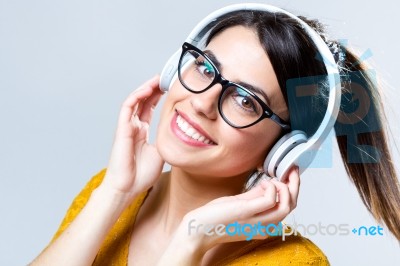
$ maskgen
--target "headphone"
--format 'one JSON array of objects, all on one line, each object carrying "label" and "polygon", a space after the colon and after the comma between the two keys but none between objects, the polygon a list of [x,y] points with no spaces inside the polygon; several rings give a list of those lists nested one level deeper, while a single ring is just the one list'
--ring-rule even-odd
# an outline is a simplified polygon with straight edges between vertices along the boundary
[{"label": "headphone", "polygon": [[[192,31],[185,41],[197,47],[201,47],[207,33],[218,23],[221,16],[240,10],[261,11],[272,13],[282,13],[296,20],[307,33],[317,48],[326,67],[329,90],[329,98],[326,112],[319,127],[313,135],[308,138],[304,131],[294,130],[282,136],[272,148],[267,155],[263,165],[263,169],[266,174],[271,177],[276,177],[282,181],[289,169],[294,165],[299,166],[299,173],[302,173],[312,162],[319,148],[332,130],[338,114],[340,106],[341,94],[341,87],[338,67],[331,52],[326,44],[315,30],[296,16],[286,11],[276,7],[264,4],[251,3],[238,4],[230,5],[215,11],[203,19]],[[161,73],[160,82],[160,89],[167,92],[176,77],[181,50],[181,48],[173,54],[164,67]]]}]

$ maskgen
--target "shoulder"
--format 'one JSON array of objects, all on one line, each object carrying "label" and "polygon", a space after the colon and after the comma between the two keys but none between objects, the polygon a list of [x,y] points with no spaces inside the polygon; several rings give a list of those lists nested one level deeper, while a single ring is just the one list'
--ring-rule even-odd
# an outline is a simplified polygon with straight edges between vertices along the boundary
[{"label": "shoulder", "polygon": [[304,265],[323,266],[330,265],[326,255],[310,240],[300,235],[292,235],[287,237],[284,241],[278,236],[269,238],[265,240],[254,240],[256,247],[243,253],[235,258],[231,259],[229,263],[223,265],[267,265],[271,266],[280,265]]}]

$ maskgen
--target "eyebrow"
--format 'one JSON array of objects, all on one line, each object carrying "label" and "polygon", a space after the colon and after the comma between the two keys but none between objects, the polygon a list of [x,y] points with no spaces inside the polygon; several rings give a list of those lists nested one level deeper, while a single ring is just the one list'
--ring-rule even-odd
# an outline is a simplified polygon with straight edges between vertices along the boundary
[{"label": "eyebrow", "polygon": [[222,65],[216,57],[214,53],[213,52],[209,50],[206,50],[202,52],[207,55],[215,65],[218,69],[220,71],[222,71]]},{"label": "eyebrow", "polygon": [[[260,94],[263,96],[266,101],[268,106],[271,106],[271,102],[269,97],[267,95],[262,89],[258,87],[245,82],[239,82],[234,82],[255,93]],[[222,72],[222,65],[213,52],[209,50],[206,50],[202,52],[207,55],[211,60],[220,72]]]},{"label": "eyebrow", "polygon": [[252,85],[245,82],[234,82],[236,83],[255,93],[256,94],[261,94],[264,99],[265,99],[268,106],[269,108],[271,105],[271,103],[269,98],[265,92],[260,88]]}]

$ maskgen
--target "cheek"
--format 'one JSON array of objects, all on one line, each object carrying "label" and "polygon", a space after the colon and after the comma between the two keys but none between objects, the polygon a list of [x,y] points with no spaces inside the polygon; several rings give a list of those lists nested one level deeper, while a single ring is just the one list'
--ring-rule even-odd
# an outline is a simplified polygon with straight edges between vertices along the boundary
[{"label": "cheek", "polygon": [[171,134],[170,125],[172,120],[175,114],[175,109],[176,103],[180,102],[185,99],[185,91],[175,86],[169,90],[167,94],[163,105],[161,109],[160,118],[157,128],[156,139],[155,144],[162,158],[169,164],[171,158],[179,158],[181,154],[180,154],[175,142],[170,140],[174,138]]},{"label": "cheek", "polygon": [[[224,144],[223,142],[225,152],[220,161],[221,165],[225,164],[229,164],[236,168],[235,171],[239,171],[245,169],[249,170],[254,169],[262,165],[268,152],[275,143],[279,135],[280,131],[268,122],[263,126],[261,125],[252,129],[251,127],[247,129],[242,129],[242,131],[234,131],[227,135],[231,136],[225,139]],[[225,132],[230,132],[227,128]]]},{"label": "cheek", "polygon": [[178,102],[183,101],[192,94],[184,88],[177,79],[167,92],[166,96],[162,110],[161,117],[165,113],[167,113],[174,109],[174,105]]},{"label": "cheek", "polygon": [[264,161],[267,152],[271,147],[274,141],[267,135],[262,137],[258,136],[252,136],[247,136],[246,139],[240,138],[236,139],[234,138],[230,138],[230,143],[226,144],[234,148],[235,156],[237,161],[241,161],[243,166],[254,168]]},{"label": "cheek", "polygon": [[174,84],[167,93],[166,96],[164,103],[161,110],[159,129],[162,123],[164,125],[167,119],[168,121],[169,117],[173,117],[170,115],[173,114],[175,105],[176,103],[182,100],[186,97],[185,91],[181,88],[177,88],[177,83],[175,82]]}]

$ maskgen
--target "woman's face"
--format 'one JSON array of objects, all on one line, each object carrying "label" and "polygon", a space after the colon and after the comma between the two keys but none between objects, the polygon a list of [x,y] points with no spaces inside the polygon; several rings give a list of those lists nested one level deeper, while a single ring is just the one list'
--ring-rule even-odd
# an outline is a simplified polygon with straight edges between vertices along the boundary
[{"label": "woman's face", "polygon": [[[187,91],[177,79],[170,89],[163,107],[157,137],[156,145],[162,157],[168,163],[192,174],[208,176],[223,177],[237,176],[249,172],[262,165],[266,155],[280,134],[280,127],[270,119],[265,119],[250,127],[241,129],[233,128],[225,122],[218,112],[218,100],[222,87],[218,83],[203,93],[195,94]],[[224,78],[237,83],[247,83],[254,87],[261,88],[270,99],[270,108],[278,115],[284,119],[288,118],[287,108],[279,87],[277,79],[270,61],[253,30],[240,26],[235,26],[222,31],[213,38],[205,50],[213,54],[221,64],[220,71]]]}]

